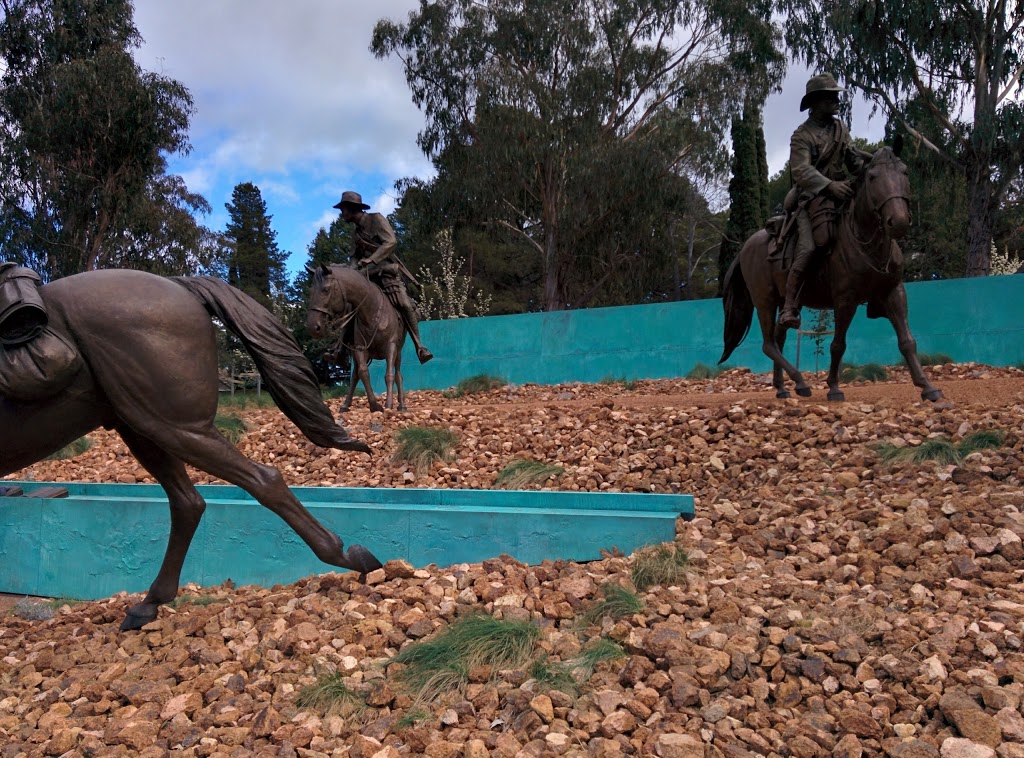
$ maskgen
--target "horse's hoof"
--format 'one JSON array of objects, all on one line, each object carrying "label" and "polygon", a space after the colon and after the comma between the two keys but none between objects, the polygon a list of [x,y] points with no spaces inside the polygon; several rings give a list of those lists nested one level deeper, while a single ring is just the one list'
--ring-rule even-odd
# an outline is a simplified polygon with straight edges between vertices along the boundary
[{"label": "horse's hoof", "polygon": [[935,389],[924,391],[922,393],[922,399],[933,402],[943,399],[943,394],[941,390]]},{"label": "horse's hoof", "polygon": [[777,399],[787,399],[791,397],[790,391],[784,389],[782,390],[778,390],[776,395]]},{"label": "horse's hoof", "polygon": [[158,610],[158,606],[152,604],[140,603],[130,608],[120,626],[120,631],[126,631],[137,630],[156,619]]},{"label": "horse's hoof", "polygon": [[829,391],[827,394],[827,399],[830,401],[845,401],[845,394],[841,391]]},{"label": "horse's hoof", "polygon": [[359,572],[361,581],[365,581],[366,574],[372,571],[382,568],[383,564],[368,550],[360,545],[352,545],[345,551],[345,561],[351,570]]},{"label": "horse's hoof", "polygon": [[407,406],[403,403],[398,406],[398,410],[399,412],[403,412],[407,411]]},{"label": "horse's hoof", "polygon": [[808,387],[797,387],[796,390],[797,394],[801,397],[811,397],[812,393],[811,389]]},{"label": "horse's hoof", "polygon": [[349,411],[351,406],[346,404],[340,406],[339,411],[340,413],[344,413]]}]

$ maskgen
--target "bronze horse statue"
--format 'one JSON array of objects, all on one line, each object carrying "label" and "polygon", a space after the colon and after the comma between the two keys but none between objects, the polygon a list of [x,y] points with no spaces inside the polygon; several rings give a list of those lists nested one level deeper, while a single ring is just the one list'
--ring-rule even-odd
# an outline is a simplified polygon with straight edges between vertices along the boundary
[{"label": "bronze horse statue", "polygon": [[318,268],[306,266],[312,277],[307,323],[309,333],[318,338],[326,336],[329,328],[336,330],[344,346],[351,355],[354,364],[347,395],[341,407],[344,412],[351,407],[357,380],[362,382],[371,412],[381,412],[382,408],[371,387],[368,366],[371,359],[383,359],[385,363],[385,409],[394,409],[394,395],[397,395],[398,410],[406,410],[401,371],[401,357],[406,335],[406,328],[398,312],[378,286],[365,275],[348,266],[323,264]]},{"label": "bronze horse statue", "polygon": [[[899,349],[924,400],[937,401],[943,396],[926,378],[916,352],[916,343],[909,329],[902,254],[896,240],[904,238],[911,223],[909,203],[910,188],[905,165],[899,158],[900,140],[893,148],[883,147],[876,152],[855,181],[855,197],[839,212],[832,251],[809,267],[800,295],[800,306],[834,310],[834,335],[830,349],[830,367],[827,380],[829,400],[844,400],[844,394],[839,387],[841,362],[846,348],[846,334],[859,304],[867,303],[868,318],[888,317],[896,332]],[[784,302],[787,271],[771,259],[777,243],[770,232],[761,228],[746,241],[724,280],[725,348],[719,363],[724,362],[749,332],[755,307],[763,337],[763,353],[773,360],[773,384],[780,399],[788,397],[783,371],[794,381],[798,396],[812,395],[801,373],[782,354],[787,329],[776,325],[778,313]]]},{"label": "bronze horse statue", "polygon": [[156,618],[159,606],[176,598],[183,562],[206,505],[186,472],[186,463],[242,488],[288,524],[324,563],[364,573],[381,566],[367,549],[353,544],[345,551],[341,539],[318,522],[292,494],[277,469],[248,460],[213,426],[218,403],[218,366],[213,315],[242,340],[278,406],[313,443],[324,447],[369,452],[369,448],[337,424],[322,399],[313,371],[288,330],[254,300],[220,280],[203,277],[165,278],[135,270],[101,270],[70,276],[42,286],[39,290],[48,312],[50,329],[66,338],[82,356],[81,368],[59,392],[27,403],[0,396],[0,476],[32,464],[100,426],[116,430],[143,467],[160,483],[168,496],[171,518],[169,541],[159,572],[143,600],[129,609],[120,629],[137,629]]}]

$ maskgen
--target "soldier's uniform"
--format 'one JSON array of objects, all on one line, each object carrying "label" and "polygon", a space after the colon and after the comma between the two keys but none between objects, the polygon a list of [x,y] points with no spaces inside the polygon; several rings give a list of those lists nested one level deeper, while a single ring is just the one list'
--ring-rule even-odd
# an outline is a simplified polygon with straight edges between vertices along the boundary
[{"label": "soldier's uniform", "polygon": [[[825,225],[830,224],[835,205],[824,191],[834,181],[842,181],[859,172],[864,164],[864,154],[852,147],[848,130],[841,120],[830,116],[828,124],[809,118],[795,130],[791,138],[790,153],[790,168],[792,180],[798,191],[799,205],[795,215],[798,237],[794,259],[787,281],[786,302],[780,321],[784,326],[798,327],[799,323],[798,293],[807,267],[816,248],[828,244],[829,240]],[[807,110],[810,100],[818,93],[843,91],[829,73],[813,77],[808,83],[807,91],[801,102],[801,110]]]},{"label": "soldier's uniform", "polygon": [[370,279],[381,288],[402,317],[416,348],[418,360],[422,363],[429,361],[434,355],[421,343],[418,327],[417,309],[406,288],[403,272],[407,273],[395,254],[397,241],[390,223],[382,214],[365,212],[370,206],[364,204],[359,193],[345,191],[340,202],[333,207],[340,208],[346,203],[363,211],[354,221],[355,227],[352,252],[353,262],[366,261],[365,270]]}]

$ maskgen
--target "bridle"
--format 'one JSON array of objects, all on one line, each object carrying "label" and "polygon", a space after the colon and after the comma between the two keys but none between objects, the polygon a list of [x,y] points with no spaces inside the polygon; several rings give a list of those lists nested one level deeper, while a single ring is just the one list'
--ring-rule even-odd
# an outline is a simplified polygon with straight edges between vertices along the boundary
[{"label": "bridle", "polygon": [[[350,305],[347,314],[340,317],[337,312],[328,310],[318,306],[310,306],[306,310],[322,314],[333,330],[343,334],[348,325],[354,320],[362,306],[370,296],[370,289],[358,303],[353,304],[345,297],[345,302]],[[351,350],[368,350],[380,327],[380,312],[382,308],[382,303],[374,320],[374,330],[368,337],[363,346],[349,345],[342,340],[342,344]],[[322,288],[327,288],[324,276],[318,272],[316,276]],[[371,286],[376,286],[369,282],[369,276],[363,272],[364,277]],[[327,298],[329,302],[333,293],[329,293]]]},{"label": "bridle", "polygon": [[[892,240],[882,215],[882,211],[889,202],[898,199],[906,202],[909,214],[911,197],[900,191],[890,193],[879,199],[872,198],[870,192],[866,192],[869,202],[869,207],[876,222],[874,232],[866,239],[858,238],[852,206],[847,221],[848,231],[860,254],[870,268],[879,274],[888,275],[892,261]],[[871,257],[864,249],[874,243],[881,233],[884,237],[885,247],[888,251],[885,266],[880,269],[872,262]],[[903,164],[897,157],[887,157],[881,160],[873,160],[865,167],[862,177],[866,177],[867,171],[870,167],[893,163]],[[862,183],[867,183],[867,178],[862,178]]]}]

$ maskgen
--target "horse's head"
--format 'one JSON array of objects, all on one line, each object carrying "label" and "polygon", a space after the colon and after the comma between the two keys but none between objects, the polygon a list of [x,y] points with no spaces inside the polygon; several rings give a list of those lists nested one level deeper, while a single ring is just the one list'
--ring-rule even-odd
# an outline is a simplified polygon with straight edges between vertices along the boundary
[{"label": "horse's head", "polygon": [[901,239],[907,235],[911,222],[910,199],[910,188],[906,165],[898,157],[903,142],[898,138],[893,148],[883,147],[876,151],[873,157],[864,168],[860,178],[861,183],[858,198],[861,212],[870,212],[891,239]]},{"label": "horse's head", "polygon": [[320,267],[306,266],[312,277],[306,328],[312,336],[318,338],[326,336],[329,321],[335,316],[340,315],[337,311],[337,291],[339,287],[339,283],[332,271],[331,267],[323,263]]}]

